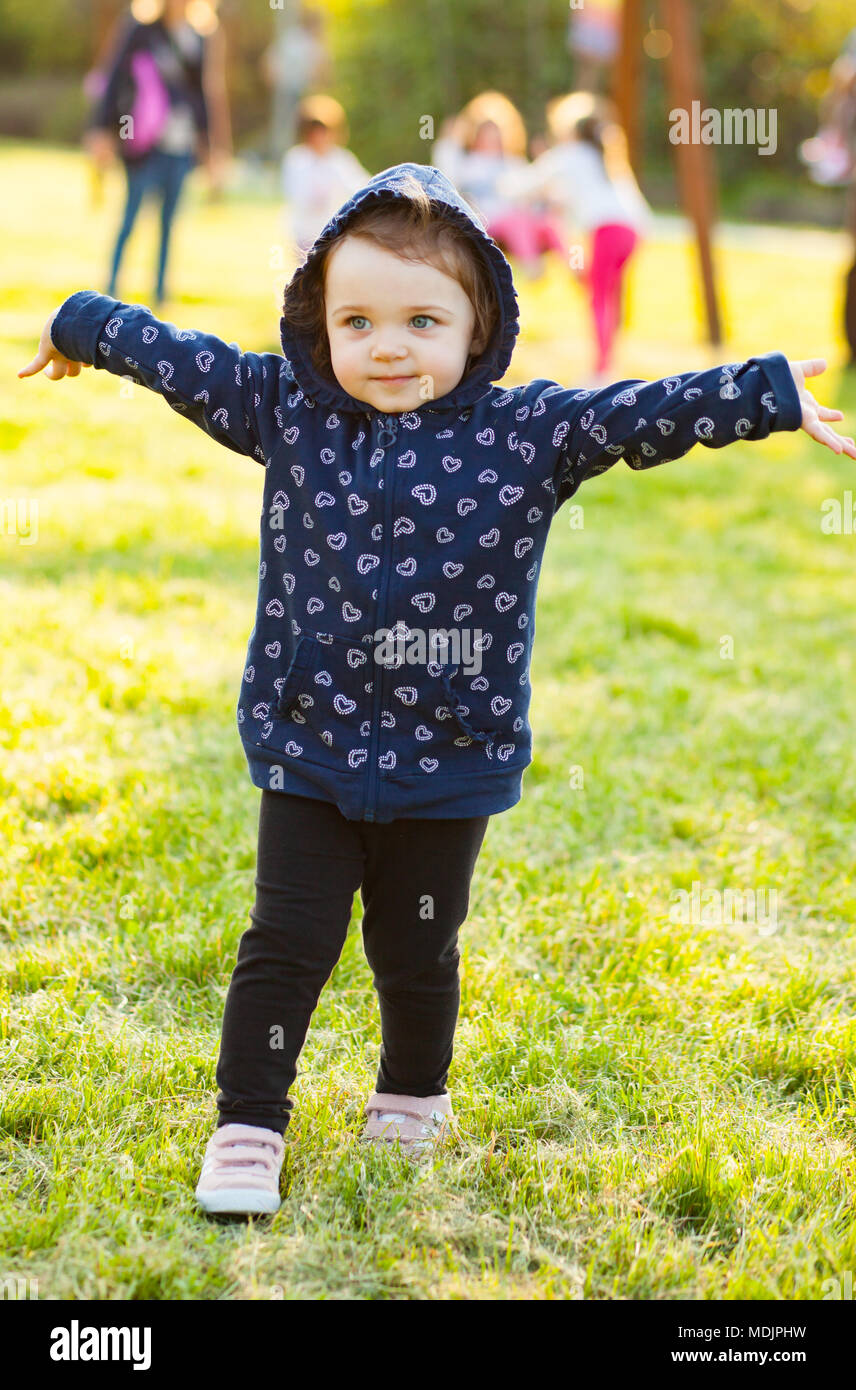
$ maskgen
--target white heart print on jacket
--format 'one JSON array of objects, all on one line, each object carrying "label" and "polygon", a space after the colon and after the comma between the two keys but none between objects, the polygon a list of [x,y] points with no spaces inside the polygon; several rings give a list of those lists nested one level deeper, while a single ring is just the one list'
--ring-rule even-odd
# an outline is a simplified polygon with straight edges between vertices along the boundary
[{"label": "white heart print on jacket", "polygon": [[[85,290],[69,296],[52,324],[53,341],[66,356],[138,381],[226,447],[254,458],[264,469],[258,597],[236,714],[251,777],[256,786],[330,800],[351,820],[488,815],[515,805],[533,750],[528,714],[537,586],[548,531],[559,509],[586,480],[622,462],[641,471],[681,457],[697,444],[714,449],[801,426],[801,406],[785,356],[777,352],[653,382],[625,380],[597,391],[566,387],[547,378],[507,387],[497,384],[508,368],[519,324],[511,270],[502,252],[445,176],[433,167],[405,162],[376,175],[333,216],[295,276],[305,274],[323,238],[339,233],[367,199],[401,198],[409,177],[421,182],[439,213],[466,230],[492,274],[501,310],[493,336],[472,371],[448,394],[404,413],[385,414],[352,397],[313,367],[310,343],[280,322],[283,354],[243,352],[233,343],[157,320],[148,309]],[[431,634],[449,634],[449,647],[430,646]],[[397,640],[383,645],[377,634],[394,634]]]}]

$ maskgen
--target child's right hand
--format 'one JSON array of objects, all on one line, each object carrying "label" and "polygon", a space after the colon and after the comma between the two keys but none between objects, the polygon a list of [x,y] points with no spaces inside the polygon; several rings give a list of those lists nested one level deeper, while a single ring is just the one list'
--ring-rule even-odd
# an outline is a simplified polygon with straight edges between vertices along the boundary
[{"label": "child's right hand", "polygon": [[19,378],[33,375],[44,369],[47,378],[54,381],[58,380],[65,376],[78,376],[82,367],[92,365],[70,360],[63,356],[54,345],[50,333],[51,326],[59,310],[58,308],[49,318],[42,332],[37,352],[32,362],[18,372]]}]

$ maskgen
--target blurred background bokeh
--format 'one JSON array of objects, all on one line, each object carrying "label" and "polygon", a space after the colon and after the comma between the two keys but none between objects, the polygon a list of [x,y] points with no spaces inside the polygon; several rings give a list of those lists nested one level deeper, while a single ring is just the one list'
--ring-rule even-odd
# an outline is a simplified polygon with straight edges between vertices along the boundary
[{"label": "blurred background bokeh", "polygon": [[[564,0],[383,0],[318,0],[310,7],[321,14],[331,70],[318,89],[330,91],[347,109],[351,146],[370,170],[407,159],[425,160],[416,116],[430,112],[438,123],[485,87],[502,90],[516,103],[533,135],[541,129],[545,101],[579,82],[578,62],[569,43],[570,20],[590,7],[573,11]],[[722,146],[717,152],[724,210],[731,215],[808,219],[829,225],[841,224],[841,191],[814,187],[805,179],[797,147],[816,130],[818,103],[827,85],[830,65],[856,20],[852,0],[784,0],[748,6],[744,0],[695,0],[693,7],[703,48],[705,95],[711,106],[778,106],[780,144],[775,156],[760,162],[750,146]],[[82,78],[104,54],[115,24],[129,7],[118,0],[0,0],[0,134],[74,146],[84,127],[88,105]],[[197,0],[188,13],[203,30],[211,25],[213,7],[226,37],[228,93],[235,152],[248,157],[266,155],[271,117],[271,90],[264,77],[263,60],[285,15],[299,7],[284,0],[280,11],[259,0]],[[670,44],[656,5],[645,6],[644,189],[655,206],[675,199],[674,172],[666,122],[663,66]],[[131,7],[142,19],[158,8],[151,0],[139,0]]]}]

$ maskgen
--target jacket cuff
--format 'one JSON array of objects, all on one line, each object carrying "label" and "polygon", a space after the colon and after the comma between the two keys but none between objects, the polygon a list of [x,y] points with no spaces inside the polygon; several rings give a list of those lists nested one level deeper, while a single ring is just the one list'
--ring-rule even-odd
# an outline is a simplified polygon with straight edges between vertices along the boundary
[{"label": "jacket cuff", "polygon": [[802,403],[786,357],[781,351],[772,351],[749,358],[748,362],[758,364],[772,387],[777,409],[770,427],[771,431],[793,430],[800,429],[802,422]]},{"label": "jacket cuff", "polygon": [[102,329],[113,313],[116,305],[120,301],[90,290],[83,290],[74,293],[64,301],[51,325],[50,334],[54,346],[69,360],[94,366],[97,350],[97,343]]}]

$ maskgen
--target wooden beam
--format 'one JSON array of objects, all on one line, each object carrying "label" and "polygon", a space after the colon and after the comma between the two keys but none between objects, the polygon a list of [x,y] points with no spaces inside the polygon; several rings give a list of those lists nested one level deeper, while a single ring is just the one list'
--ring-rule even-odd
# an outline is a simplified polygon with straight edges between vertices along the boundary
[{"label": "wooden beam", "polygon": [[[711,229],[716,213],[715,167],[710,147],[701,143],[675,144],[677,170],[683,208],[695,225],[702,279],[710,344],[720,345],[722,338],[711,246]],[[672,48],[666,60],[667,87],[672,109],[681,108],[691,115],[693,101],[698,101],[703,110],[700,52],[691,7],[683,0],[662,0],[665,26],[672,38]]]},{"label": "wooden beam", "polygon": [[619,121],[626,135],[629,161],[638,180],[642,157],[640,112],[642,105],[643,47],[642,0],[624,0],[621,12],[621,27],[618,57],[613,70],[611,95],[617,109]]}]

